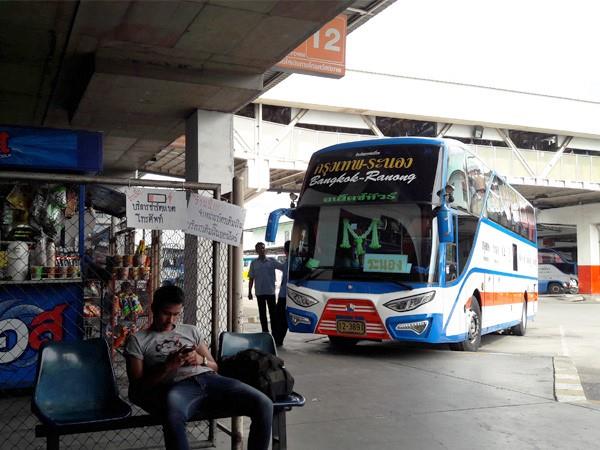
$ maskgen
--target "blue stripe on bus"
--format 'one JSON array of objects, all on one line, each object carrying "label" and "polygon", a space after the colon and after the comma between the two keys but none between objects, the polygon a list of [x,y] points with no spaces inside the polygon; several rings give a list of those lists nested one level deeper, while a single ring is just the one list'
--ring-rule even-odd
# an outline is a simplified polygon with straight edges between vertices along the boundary
[{"label": "blue stripe on bus", "polygon": [[[464,341],[467,337],[466,333],[450,336],[446,336],[442,329],[443,323],[443,316],[440,312],[433,314],[420,314],[404,316],[395,316],[387,318],[385,324],[388,332],[392,338],[396,340],[432,343],[438,344],[441,343],[454,343]],[[427,321],[428,325],[425,331],[420,335],[408,330],[395,330],[399,324],[415,322]]]},{"label": "blue stripe on bus", "polygon": [[[293,307],[288,306],[286,310],[286,316],[288,325],[288,329],[293,332],[306,333],[314,333],[316,326],[318,322],[318,318],[316,314],[305,310],[301,310]],[[294,324],[291,319],[291,314],[303,317],[309,320],[311,324]]]},{"label": "blue stripe on bus", "polygon": [[[318,280],[308,280],[304,281],[296,280],[289,280],[289,284],[315,290],[320,292],[324,292],[330,295],[338,295],[346,293],[373,294],[384,294],[396,292],[405,292],[410,290],[396,283],[383,281],[340,281]],[[405,283],[414,289],[437,286],[437,283],[433,284],[407,282]],[[348,287],[349,285],[353,287],[350,290]]]},{"label": "blue stripe on bus", "polygon": [[[482,273],[527,279],[537,281],[538,277],[532,277],[516,274],[478,268],[474,268],[467,271],[463,271],[459,277],[451,283],[444,283],[445,287],[455,286],[459,283],[462,283],[458,293],[454,301],[446,322],[443,328],[444,334],[458,302],[462,291],[469,276],[473,273]],[[473,242],[474,248],[477,244],[482,222],[485,223],[501,232],[518,239],[525,243],[537,248],[537,245],[509,230],[499,225],[487,218],[481,217],[477,227]],[[471,252],[464,267],[469,267],[473,256],[473,252]]]},{"label": "blue stripe on bus", "polygon": [[455,299],[447,320],[443,328],[444,334],[446,330],[453,313],[458,303],[462,289],[466,286],[466,281],[471,274],[476,273],[481,273],[488,274],[505,276],[506,277],[533,280],[537,281],[537,277],[534,277],[517,274],[503,272],[497,271],[478,268],[473,268],[465,275],[463,274],[459,279],[464,276],[464,280],[460,287],[460,288]]},{"label": "blue stripe on bus", "polygon": [[506,228],[498,224],[487,218],[482,218],[481,221],[502,232],[532,247],[537,248],[537,244],[525,238],[509,229]]},{"label": "blue stripe on bus", "polygon": [[390,138],[367,140],[338,144],[325,148],[314,153],[313,156],[333,151],[346,150],[356,148],[361,148],[384,145],[437,145],[441,146],[444,145],[444,141],[439,139],[431,138],[419,138],[411,137],[409,138]]},{"label": "blue stripe on bus", "polygon": [[490,326],[482,329],[481,334],[486,334],[501,330],[504,330],[516,325],[520,324],[520,319],[495,325]]}]

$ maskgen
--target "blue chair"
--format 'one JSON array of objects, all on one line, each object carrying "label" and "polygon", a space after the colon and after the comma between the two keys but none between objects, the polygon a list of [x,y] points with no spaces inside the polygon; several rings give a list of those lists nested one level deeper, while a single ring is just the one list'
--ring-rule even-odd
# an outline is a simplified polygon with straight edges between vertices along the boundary
[{"label": "blue chair", "polygon": [[[219,349],[217,359],[219,363],[225,357],[232,356],[241,351],[248,349],[260,350],[266,353],[277,355],[276,347],[272,335],[266,332],[252,333],[226,332],[222,332],[219,337]],[[305,398],[300,394],[293,392],[286,397],[273,402],[274,408],[272,450],[285,450],[287,447],[286,418],[285,413],[295,407],[300,407],[305,405]]]},{"label": "blue chair", "polygon": [[83,341],[65,342],[49,342],[39,350],[36,381],[31,406],[33,412],[48,429],[48,435],[53,437],[47,441],[49,447],[57,447],[62,428],[72,428],[79,425],[104,423],[123,419],[131,415],[130,405],[119,397],[108,346],[104,339],[98,338]]},{"label": "blue chair", "polygon": [[243,350],[250,349],[260,350],[266,353],[277,355],[276,347],[272,335],[265,332],[256,333],[222,332],[219,339],[219,353],[218,357],[219,361],[225,357],[232,356]]}]

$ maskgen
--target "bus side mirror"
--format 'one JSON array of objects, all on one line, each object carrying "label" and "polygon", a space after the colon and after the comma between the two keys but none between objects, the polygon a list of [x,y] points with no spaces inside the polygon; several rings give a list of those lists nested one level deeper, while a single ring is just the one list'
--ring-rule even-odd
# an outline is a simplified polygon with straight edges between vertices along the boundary
[{"label": "bus side mirror", "polygon": [[265,241],[270,242],[275,242],[279,223],[280,218],[283,214],[290,218],[293,218],[293,210],[288,208],[282,208],[272,211],[269,216],[265,234]]},{"label": "bus side mirror", "polygon": [[450,243],[454,242],[453,215],[446,207],[442,207],[437,213],[438,231],[439,239],[440,243]]}]

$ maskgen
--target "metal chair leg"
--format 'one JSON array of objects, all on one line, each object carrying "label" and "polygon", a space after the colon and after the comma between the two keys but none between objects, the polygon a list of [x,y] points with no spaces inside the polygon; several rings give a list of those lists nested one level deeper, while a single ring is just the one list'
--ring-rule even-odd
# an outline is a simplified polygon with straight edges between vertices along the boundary
[{"label": "metal chair leg", "polygon": [[272,450],[287,450],[287,443],[286,420],[286,410],[281,410],[275,412],[273,419],[272,432]]},{"label": "metal chair leg", "polygon": [[60,441],[60,437],[58,434],[50,433],[47,436],[47,450],[59,450]]}]

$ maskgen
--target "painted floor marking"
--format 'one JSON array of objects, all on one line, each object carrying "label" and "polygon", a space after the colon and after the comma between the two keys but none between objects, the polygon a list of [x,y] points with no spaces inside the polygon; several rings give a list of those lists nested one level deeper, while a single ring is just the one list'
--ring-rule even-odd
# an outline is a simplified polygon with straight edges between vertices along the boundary
[{"label": "painted floor marking", "polygon": [[[585,393],[581,384],[578,372],[570,357],[565,355],[554,357],[553,363],[554,367],[554,392],[556,400],[560,402],[578,402],[587,400]],[[564,337],[564,331],[561,326],[561,338]]]}]

